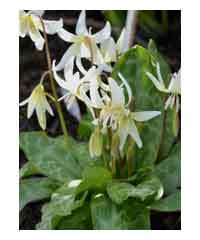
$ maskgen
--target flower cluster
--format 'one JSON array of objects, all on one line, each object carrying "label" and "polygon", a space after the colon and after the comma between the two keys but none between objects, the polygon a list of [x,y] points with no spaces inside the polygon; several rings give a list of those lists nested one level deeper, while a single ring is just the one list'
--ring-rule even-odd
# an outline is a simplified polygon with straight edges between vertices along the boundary
[{"label": "flower cluster", "polygon": [[[160,111],[149,111],[133,112],[129,106],[133,99],[132,93],[129,85],[123,76],[119,72],[118,79],[114,79],[109,76],[112,71],[112,64],[117,61],[118,57],[127,50],[125,45],[126,29],[123,29],[119,38],[116,42],[111,36],[111,26],[108,21],[102,30],[93,34],[91,28],[88,29],[86,25],[86,12],[82,11],[76,24],[75,34],[69,32],[64,28],[62,19],[55,21],[46,21],[41,18],[43,11],[30,11],[28,12],[20,11],[20,36],[23,37],[29,35],[38,50],[43,50],[44,40],[40,32],[45,30],[46,34],[56,34],[65,41],[71,43],[70,47],[66,51],[57,65],[55,60],[53,60],[51,70],[55,80],[65,93],[58,101],[64,99],[67,104],[68,109],[79,100],[85,103],[92,115],[95,129],[91,136],[89,144],[90,153],[92,157],[99,156],[102,154],[103,142],[103,137],[110,132],[117,145],[119,152],[122,152],[129,136],[137,145],[140,149],[142,146],[142,141],[135,122],[143,122],[151,119],[159,115]],[[53,112],[46,98],[48,95],[45,91],[41,81],[39,85],[35,87],[30,97],[20,104],[21,105],[28,103],[28,119],[32,115],[35,108],[41,129],[46,129],[46,110],[53,116]],[[156,64],[158,80],[149,72],[146,73],[158,90],[171,94],[166,102],[166,107],[172,107],[176,101],[176,108],[178,111],[179,105],[178,95],[180,94],[180,73],[173,75],[168,89],[166,89],[160,71],[159,64]],[[90,68],[86,70],[82,62],[83,57],[90,61]],[[64,74],[64,78],[59,75],[63,69]],[[125,90],[127,91],[128,99],[125,98]]]}]

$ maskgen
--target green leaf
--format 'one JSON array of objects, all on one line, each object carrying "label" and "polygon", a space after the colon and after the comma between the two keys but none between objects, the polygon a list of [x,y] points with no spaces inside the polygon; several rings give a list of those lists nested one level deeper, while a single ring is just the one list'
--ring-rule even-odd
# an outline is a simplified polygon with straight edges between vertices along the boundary
[{"label": "green leaf", "polygon": [[158,211],[167,212],[180,211],[181,209],[181,191],[178,191],[158,201],[151,205],[151,209],[154,210]]},{"label": "green leaf", "polygon": [[69,138],[69,142],[67,145],[63,137],[52,138],[41,132],[25,132],[20,134],[20,148],[24,151],[27,158],[34,166],[41,173],[53,179],[57,180],[61,182],[65,182],[73,179],[77,179],[81,177],[82,170],[90,163],[90,158],[87,144],[83,143],[79,143],[74,140]]},{"label": "green leaf", "polygon": [[[113,71],[112,75],[114,79],[118,79],[117,75],[120,72],[130,84],[134,98],[135,107],[134,111],[164,111],[163,106],[163,99],[160,92],[156,88],[146,74],[147,71],[152,71],[151,55],[148,50],[140,46],[136,45],[136,46],[125,53],[119,60],[116,64]],[[151,166],[155,161],[157,157],[161,135],[161,130],[163,122],[163,113],[161,115],[151,120],[139,125],[140,132],[141,138],[143,142],[143,148],[139,150],[137,146],[134,147],[134,161],[137,165],[135,169],[147,166]]]},{"label": "green leaf", "polygon": [[102,167],[96,166],[92,166],[94,167],[87,167],[83,172],[82,180],[83,180],[79,186],[78,185],[77,191],[80,192],[88,190],[100,191],[104,191],[105,190],[108,183],[112,180],[112,176],[111,172],[106,169]]},{"label": "green leaf", "polygon": [[156,199],[162,198],[161,197],[163,193],[163,188],[161,182],[155,177],[153,177],[141,183],[136,186],[131,185],[133,184],[122,182],[114,182],[109,184],[107,188],[107,190],[108,194],[112,201],[116,203],[116,204],[120,204],[126,200],[130,197],[136,198],[142,201],[144,201],[147,199],[153,201]]},{"label": "green leaf", "polygon": [[56,182],[51,180],[47,178],[28,178],[30,179],[26,179],[20,180],[19,187],[19,205],[20,212],[24,207],[25,205],[31,202],[40,200],[48,198],[51,196],[52,192],[54,192],[59,186]]},{"label": "green leaf", "polygon": [[65,186],[67,187],[61,187],[57,192],[53,194],[50,202],[46,204],[42,207],[42,217],[41,222],[37,224],[36,228],[39,230],[48,230],[55,229],[59,222],[63,217],[71,215],[73,210],[77,209],[82,206],[83,206],[85,199],[87,195],[87,192],[83,193],[80,199],[77,199],[76,192],[76,187],[69,187]]},{"label": "green leaf", "polygon": [[19,173],[19,177],[22,178],[30,176],[37,174],[41,174],[40,173],[36,167],[30,162],[26,162],[20,169]]},{"label": "green leaf", "polygon": [[105,17],[112,25],[114,27],[122,28],[125,24],[126,18],[126,11],[122,10],[108,10],[103,12]]},{"label": "green leaf", "polygon": [[154,173],[158,176],[162,183],[163,183],[164,187],[165,194],[169,195],[170,194],[177,191],[177,190],[181,185],[181,147],[180,143],[178,144],[176,144],[168,157],[156,166]]},{"label": "green leaf", "polygon": [[80,139],[89,140],[91,134],[92,134],[94,127],[92,123],[92,118],[90,113],[88,111],[82,118],[79,124],[78,129],[78,135],[82,138]]},{"label": "green leaf", "polygon": [[150,229],[149,210],[142,204],[132,201],[129,200],[124,202],[123,205],[116,205],[107,197],[103,195],[99,196],[98,195],[92,199],[91,206],[91,213],[92,217],[93,229],[102,230],[131,230]]},{"label": "green leaf", "polygon": [[70,216],[64,217],[61,219],[56,228],[58,230],[87,230],[92,229],[91,217],[90,212],[89,204],[85,204],[80,208],[79,208],[73,212]]}]

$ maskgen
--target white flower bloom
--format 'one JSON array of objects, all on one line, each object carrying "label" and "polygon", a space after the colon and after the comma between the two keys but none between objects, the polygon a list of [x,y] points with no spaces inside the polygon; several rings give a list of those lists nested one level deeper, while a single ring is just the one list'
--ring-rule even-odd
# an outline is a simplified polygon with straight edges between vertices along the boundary
[{"label": "white flower bloom", "polygon": [[[43,29],[42,24],[40,18],[43,15],[44,11],[32,11],[26,12],[22,10],[19,15],[20,28],[19,33],[20,37],[24,38],[25,36],[29,35],[32,41],[34,42],[35,46],[38,50],[42,50],[44,45],[44,39],[41,34],[40,31],[44,32],[43,31]],[[49,34],[54,34],[58,32],[63,26],[63,20],[61,19],[57,21],[45,20],[43,20],[45,28],[46,33]]]},{"label": "white flower bloom", "polygon": [[[110,92],[111,96],[106,102],[100,113],[99,121],[102,126],[102,133],[106,132],[107,128],[111,128],[113,131],[117,131],[120,140],[120,144],[119,148],[121,152],[129,134],[134,140],[140,149],[142,146],[142,142],[138,131],[135,122],[141,122],[149,120],[161,114],[159,111],[154,111],[134,112],[130,112],[130,110],[126,108],[129,105],[125,103],[125,98],[122,86],[119,86],[115,80],[111,78],[108,79],[110,88]],[[132,100],[132,95],[130,87],[124,78],[119,72],[119,75],[123,83],[123,86],[125,86],[129,97],[128,104]]]},{"label": "white flower bloom", "polygon": [[43,85],[40,82],[34,89],[31,94],[27,99],[20,103],[20,106],[25,106],[23,105],[28,104],[27,114],[27,118],[30,118],[33,114],[34,110],[36,110],[36,112],[40,127],[44,130],[46,129],[46,111],[48,111],[52,116],[54,115],[50,105],[49,104],[47,100]]},{"label": "white flower bloom", "polygon": [[172,109],[175,105],[176,111],[177,113],[180,108],[179,97],[180,94],[181,96],[181,71],[180,69],[178,73],[174,73],[171,78],[168,88],[166,88],[160,71],[160,67],[159,63],[156,63],[157,78],[151,73],[150,72],[146,72],[146,74],[150,79],[158,90],[162,92],[164,92],[170,94],[168,98],[165,103],[165,108],[166,110],[169,106]]},{"label": "white flower bloom", "polygon": [[123,28],[119,38],[116,45],[117,54],[120,55],[127,51],[126,40],[125,42],[126,32],[126,28]]},{"label": "white flower bloom", "polygon": [[63,69],[67,61],[73,56],[83,58],[91,59],[93,63],[99,65],[104,63],[103,58],[97,46],[97,44],[98,44],[104,41],[110,37],[111,31],[111,27],[109,22],[107,22],[104,28],[100,31],[94,34],[91,33],[91,29],[90,27],[89,32],[86,26],[86,15],[85,11],[82,11],[77,22],[76,29],[76,31],[75,29],[76,34],[73,34],[64,29],[61,29],[58,33],[61,39],[65,40],[64,41],[73,43],[68,49],[65,53],[60,61],[56,67],[57,72],[58,71]]}]

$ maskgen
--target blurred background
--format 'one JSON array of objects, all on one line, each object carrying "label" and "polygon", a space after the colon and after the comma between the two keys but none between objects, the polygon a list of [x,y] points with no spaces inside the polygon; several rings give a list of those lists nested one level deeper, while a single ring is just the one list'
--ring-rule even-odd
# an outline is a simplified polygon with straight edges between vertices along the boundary
[{"label": "blurred background", "polygon": [[[146,11],[136,11],[136,19],[134,39],[133,38],[134,44],[139,44],[145,47],[147,46],[149,39],[153,39],[155,42],[159,50],[163,55],[169,64],[172,72],[178,71],[181,64],[181,11],[175,10],[160,10],[148,10]],[[32,41],[28,37],[19,39],[19,100],[20,102],[29,96],[35,86],[39,81],[42,74],[47,68],[45,53],[44,51],[41,52],[36,50]],[[127,11],[123,10],[117,11],[96,11],[91,10],[86,12],[87,16],[87,26],[92,27],[92,31],[95,32],[101,30],[104,25],[106,20],[110,21],[112,28],[112,36],[117,40],[126,22]],[[152,225],[152,229],[180,229],[180,213],[166,214],[162,213],[162,214],[152,212],[151,221]],[[35,224],[40,220],[40,211],[41,204],[33,203],[26,206],[20,215],[20,229],[33,229]],[[58,11],[46,11],[44,15],[44,19],[57,20],[62,17],[63,19],[65,27],[68,31],[74,32],[77,19],[81,11],[74,10],[66,11]],[[52,36],[48,35],[49,45],[52,59],[59,61],[69,45],[55,35]],[[38,125],[35,115],[31,119],[27,120],[27,107],[20,108],[20,122],[19,131],[26,131],[41,130]],[[77,138],[77,130],[78,124],[77,120],[66,111],[64,111],[65,113],[66,124],[69,134]],[[56,117],[52,118],[47,115],[48,128],[47,129],[49,135],[55,136],[61,133],[58,120]],[[20,151],[20,168],[26,161],[24,154]],[[51,89],[46,80],[45,85],[45,89]],[[85,111],[84,106],[81,106],[81,112]]]}]

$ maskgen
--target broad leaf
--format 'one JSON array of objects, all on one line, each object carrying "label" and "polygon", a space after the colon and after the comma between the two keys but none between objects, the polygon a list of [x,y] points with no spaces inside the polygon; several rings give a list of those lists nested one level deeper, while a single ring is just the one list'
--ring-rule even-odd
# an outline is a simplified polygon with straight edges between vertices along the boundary
[{"label": "broad leaf", "polygon": [[164,187],[165,194],[169,195],[170,194],[177,191],[178,187],[179,189],[181,185],[181,148],[180,144],[176,144],[173,149],[169,156],[164,160],[156,166],[155,170],[155,174],[158,176],[162,183],[163,183]]},{"label": "broad leaf", "polygon": [[87,230],[92,229],[91,217],[90,212],[89,204],[84,204],[83,207],[79,208],[73,212],[70,216],[64,217],[61,219],[56,228],[58,230]]},{"label": "broad leaf", "polygon": [[163,188],[161,183],[158,178],[153,177],[141,183],[136,186],[134,186],[131,184],[123,182],[114,182],[109,184],[107,188],[107,190],[108,194],[112,201],[118,204],[120,204],[126,200],[130,197],[136,198],[142,201],[146,200],[147,199],[153,201],[162,197],[163,192]]},{"label": "broad leaf", "polygon": [[72,211],[82,206],[84,202],[87,195],[87,192],[83,193],[80,199],[77,199],[76,193],[76,187],[69,187],[65,186],[67,187],[61,187],[57,192],[52,195],[51,201],[43,206],[42,211],[42,217],[41,222],[37,224],[36,228],[39,230],[48,230],[55,229],[59,222],[62,218],[63,217],[71,215]]},{"label": "broad leaf", "polygon": [[[151,55],[148,50],[140,46],[135,46],[123,55],[116,64],[112,75],[116,80],[119,72],[125,77],[129,83],[131,87],[134,98],[135,111],[159,111],[163,112],[163,99],[160,92],[156,89],[151,81],[146,74],[147,71],[152,71]],[[134,162],[136,162],[138,167],[142,167],[152,165],[156,160],[160,142],[161,134],[161,130],[163,122],[163,113],[161,115],[151,120],[140,125],[141,138],[143,143],[143,148],[139,149],[135,146],[134,158]]]},{"label": "broad leaf", "polygon": [[20,146],[25,153],[28,160],[37,168],[39,172],[51,178],[59,181],[64,182],[68,181],[72,179],[76,179],[81,177],[82,169],[90,163],[90,158],[87,144],[82,143],[78,143],[74,140],[70,139],[67,145],[63,137],[52,138],[41,132],[25,132],[20,134]]},{"label": "broad leaf", "polygon": [[167,212],[180,211],[181,209],[181,191],[178,191],[156,202],[152,205],[151,204],[151,209],[154,210],[158,211]]},{"label": "broad leaf", "polygon": [[19,177],[22,178],[30,176],[37,174],[41,174],[40,173],[36,167],[30,162],[26,162],[20,169],[19,173]]},{"label": "broad leaf", "polygon": [[150,229],[149,214],[149,210],[142,204],[132,201],[129,200],[124,202],[123,205],[118,206],[113,203],[109,198],[103,195],[98,196],[98,195],[92,200],[91,205],[91,213],[92,217],[93,229],[102,230],[131,230]]},{"label": "broad leaf", "polygon": [[20,210],[22,210],[26,204],[30,203],[31,202],[40,200],[45,199],[50,197],[51,195],[59,186],[56,182],[51,180],[47,178],[28,178],[30,179],[26,179],[20,180],[19,187],[19,205]]}]

